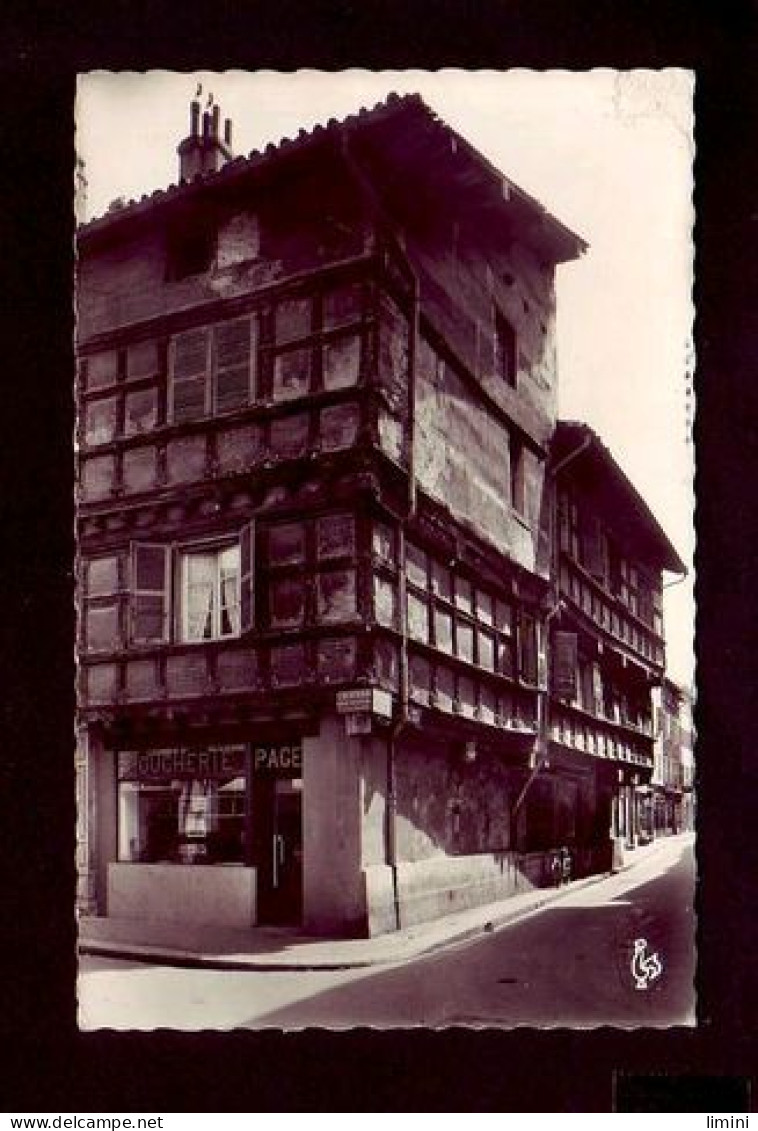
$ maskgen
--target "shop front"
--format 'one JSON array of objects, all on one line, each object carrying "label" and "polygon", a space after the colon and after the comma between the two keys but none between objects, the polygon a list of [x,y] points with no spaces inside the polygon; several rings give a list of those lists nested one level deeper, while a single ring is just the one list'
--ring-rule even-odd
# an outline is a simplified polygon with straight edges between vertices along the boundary
[{"label": "shop front", "polygon": [[302,916],[302,743],[298,737],[283,741],[263,744],[194,745],[118,751],[114,754],[117,821],[117,836],[107,868],[107,912],[109,916],[249,927],[257,923],[299,923]]}]

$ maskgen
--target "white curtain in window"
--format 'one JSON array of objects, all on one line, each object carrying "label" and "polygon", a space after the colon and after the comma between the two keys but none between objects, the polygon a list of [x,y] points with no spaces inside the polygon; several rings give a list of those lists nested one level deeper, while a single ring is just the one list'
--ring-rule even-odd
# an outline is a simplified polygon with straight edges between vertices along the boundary
[{"label": "white curtain in window", "polygon": [[192,554],[184,558],[185,573],[184,638],[188,640],[210,639],[213,635],[213,608],[216,573],[216,554]]},{"label": "white curtain in window", "polygon": [[238,635],[240,631],[239,582],[239,546],[234,546],[220,553],[219,558],[220,600],[220,636]]}]

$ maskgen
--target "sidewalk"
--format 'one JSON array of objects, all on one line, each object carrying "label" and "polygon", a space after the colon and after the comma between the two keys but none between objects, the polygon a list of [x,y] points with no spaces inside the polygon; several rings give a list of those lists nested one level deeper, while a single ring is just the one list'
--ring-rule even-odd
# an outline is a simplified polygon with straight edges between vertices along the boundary
[{"label": "sidewalk", "polygon": [[[500,902],[477,907],[370,939],[329,939],[309,937],[296,928],[255,927],[241,929],[83,916],[79,922],[79,952],[84,954],[122,958],[155,964],[218,969],[261,971],[330,971],[404,962],[507,925],[576,891],[607,879],[608,872],[569,883],[559,888],[542,888],[518,894]],[[672,843],[682,843],[689,834],[656,840],[649,845],[638,848],[620,870],[627,871]]]}]

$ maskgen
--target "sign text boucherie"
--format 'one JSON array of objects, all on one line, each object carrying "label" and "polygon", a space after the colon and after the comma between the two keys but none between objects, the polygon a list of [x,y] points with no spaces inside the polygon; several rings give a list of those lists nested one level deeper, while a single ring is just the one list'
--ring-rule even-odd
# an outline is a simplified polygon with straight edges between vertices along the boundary
[{"label": "sign text boucherie", "polygon": [[121,753],[119,761],[119,777],[123,780],[142,780],[151,779],[170,780],[192,778],[231,778],[245,774],[244,747],[215,747],[200,749],[186,749],[180,748]]}]

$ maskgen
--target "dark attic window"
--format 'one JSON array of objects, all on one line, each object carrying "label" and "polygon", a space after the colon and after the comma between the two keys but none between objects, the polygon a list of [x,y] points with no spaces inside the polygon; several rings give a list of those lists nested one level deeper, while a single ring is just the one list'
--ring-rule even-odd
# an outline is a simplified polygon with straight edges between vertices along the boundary
[{"label": "dark attic window", "polygon": [[167,279],[173,281],[204,273],[210,268],[215,251],[216,238],[214,229],[208,220],[198,215],[188,215],[170,227],[167,234]]},{"label": "dark attic window", "polygon": [[497,374],[510,386],[515,388],[517,383],[516,350],[516,335],[512,326],[499,310],[495,310],[495,369]]}]

